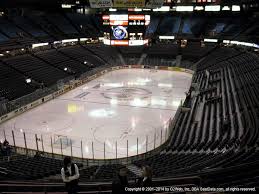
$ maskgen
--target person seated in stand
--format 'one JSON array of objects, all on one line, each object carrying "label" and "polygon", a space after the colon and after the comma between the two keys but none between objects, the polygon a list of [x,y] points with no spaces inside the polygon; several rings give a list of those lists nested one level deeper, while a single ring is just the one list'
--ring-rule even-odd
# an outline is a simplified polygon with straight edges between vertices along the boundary
[{"label": "person seated in stand", "polygon": [[[152,171],[151,167],[147,166],[143,166],[142,169],[142,175],[140,179],[139,179],[137,183],[137,187],[152,187]],[[142,191],[144,192],[140,192],[144,194],[145,193],[153,193],[149,191]]]},{"label": "person seated in stand", "polygon": [[128,192],[125,191],[125,187],[128,187],[128,180],[127,175],[128,171],[126,167],[121,167],[123,168],[120,168],[118,173],[117,176],[117,178],[116,176],[114,181],[113,179],[112,186],[112,194],[124,194]]},{"label": "person seated in stand", "polygon": [[11,152],[11,148],[8,141],[6,139],[3,144],[3,149],[2,147],[4,155],[5,156],[7,156],[8,162],[10,160]]},{"label": "person seated in stand", "polygon": [[223,134],[229,131],[230,129],[230,123],[227,117],[225,117],[222,124],[222,134]]},{"label": "person seated in stand", "polygon": [[64,159],[64,166],[61,170],[61,175],[62,179],[65,184],[66,189],[68,193],[69,194],[77,194],[78,190],[78,185],[80,174],[79,175],[79,170],[77,165],[73,163],[72,162],[70,157],[66,156]]},{"label": "person seated in stand", "polygon": [[0,144],[0,155],[4,155],[3,145],[1,141]]},{"label": "person seated in stand", "polygon": [[43,152],[37,151],[35,155],[34,154],[34,158],[39,158],[43,156]]}]

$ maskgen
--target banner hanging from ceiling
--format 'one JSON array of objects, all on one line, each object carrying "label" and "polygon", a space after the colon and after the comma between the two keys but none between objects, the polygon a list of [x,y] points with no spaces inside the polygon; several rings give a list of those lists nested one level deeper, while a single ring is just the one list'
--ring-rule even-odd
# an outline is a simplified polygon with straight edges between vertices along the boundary
[{"label": "banner hanging from ceiling", "polygon": [[112,7],[113,5],[112,0],[89,0],[89,1],[91,8],[99,8]]},{"label": "banner hanging from ceiling", "polygon": [[163,6],[164,0],[146,0],[145,8],[159,8]]},{"label": "banner hanging from ceiling", "polygon": [[119,7],[127,8],[132,7],[136,8],[136,7],[140,8],[141,7],[145,7],[145,0],[114,0],[114,5],[112,6],[120,8]]}]

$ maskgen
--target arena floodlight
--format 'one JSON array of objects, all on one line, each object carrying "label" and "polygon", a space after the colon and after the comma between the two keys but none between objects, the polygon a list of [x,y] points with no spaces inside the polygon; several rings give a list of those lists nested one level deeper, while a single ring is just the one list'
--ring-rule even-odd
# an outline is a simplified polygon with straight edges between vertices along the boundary
[{"label": "arena floodlight", "polygon": [[36,44],[32,44],[32,48],[34,49],[35,48],[49,45],[49,43],[38,43]]},{"label": "arena floodlight", "polygon": [[77,42],[79,40],[77,39],[65,39],[60,42],[64,43]]},{"label": "arena floodlight", "polygon": [[172,40],[176,38],[173,36],[159,36],[159,39],[163,40],[161,39],[167,40],[169,39]]},{"label": "arena floodlight", "polygon": [[179,12],[192,12],[194,10],[193,6],[176,6],[176,11]]},{"label": "arena floodlight", "polygon": [[216,12],[220,11],[220,5],[207,5],[209,6],[205,6],[205,11],[212,11]]},{"label": "arena floodlight", "polygon": [[205,37],[204,42],[208,42],[217,43],[218,41],[218,39],[207,39],[209,38],[206,39]]},{"label": "arena floodlight", "polygon": [[204,7],[202,6],[195,6],[194,10],[199,11],[205,10],[204,9]]},{"label": "arena floodlight", "polygon": [[62,4],[61,6],[63,9],[68,8],[72,8],[72,5],[70,4]]},{"label": "arena floodlight", "polygon": [[223,43],[226,44],[230,44],[230,40],[223,40]]},{"label": "arena floodlight", "polygon": [[116,12],[117,10],[118,9],[110,8],[109,7],[109,11],[112,12]]},{"label": "arena floodlight", "polygon": [[228,6],[223,6],[222,11],[229,11],[230,9],[230,7]]},{"label": "arena floodlight", "polygon": [[134,10],[135,12],[139,12],[143,10],[139,8],[135,8]]},{"label": "arena floodlight", "polygon": [[168,6],[163,6],[160,8],[153,9],[153,12],[157,12],[161,11],[162,12],[166,12],[170,11],[170,7]]},{"label": "arena floodlight", "polygon": [[28,77],[25,81],[27,82],[25,83],[31,83],[31,79],[29,78]]},{"label": "arena floodlight", "polygon": [[80,38],[80,41],[87,41],[89,39],[85,38]]},{"label": "arena floodlight", "polygon": [[238,5],[232,5],[232,11],[240,11],[240,6]]}]

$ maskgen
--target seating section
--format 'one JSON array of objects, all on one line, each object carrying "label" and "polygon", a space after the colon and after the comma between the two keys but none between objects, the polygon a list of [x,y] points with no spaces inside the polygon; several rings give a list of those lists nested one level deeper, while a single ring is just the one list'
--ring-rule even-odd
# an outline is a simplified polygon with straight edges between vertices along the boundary
[{"label": "seating section", "polygon": [[34,88],[29,85],[25,82],[25,78],[23,74],[2,63],[0,61],[0,97],[4,97],[9,100],[12,100],[30,93],[34,91]]},{"label": "seating section", "polygon": [[36,25],[32,23],[31,23],[25,18],[21,16],[17,16],[13,18],[12,17],[12,22],[17,26],[19,27],[34,37],[45,37],[48,35],[45,32]]},{"label": "seating section", "polygon": [[104,58],[99,57],[97,54],[93,53],[84,47],[80,45],[77,45],[79,46],[65,48],[61,48],[58,50],[60,53],[69,57],[84,64],[86,60],[86,65],[93,68],[93,67],[97,67],[105,64],[106,62],[102,59]]},{"label": "seating section", "polygon": [[[118,173],[119,169],[123,167],[127,167],[125,165],[119,164],[110,164],[106,165],[103,165],[98,168],[100,169],[97,169],[95,176],[96,179],[100,179],[102,180],[106,179],[110,179],[110,180],[115,178],[117,173]],[[131,178],[135,176],[131,171],[128,171],[128,177]]]},{"label": "seating section", "polygon": [[45,51],[39,52],[35,54],[38,57],[42,59],[52,65],[63,70],[66,68],[68,69],[67,71],[72,73],[79,74],[83,72],[88,71],[91,67],[88,66],[88,65],[75,60],[66,55],[62,54],[62,52],[58,52],[55,50],[47,50]]},{"label": "seating section", "polygon": [[[33,92],[34,91],[45,86],[47,87],[56,84],[58,80],[64,79],[70,76],[79,76],[85,72],[89,71],[94,68],[104,65],[107,63],[103,57],[104,53],[99,55],[93,51],[87,48],[80,45],[76,45],[78,46],[67,47],[56,49],[52,49],[43,51],[39,51],[31,54],[26,54],[18,56],[13,57],[3,58],[0,61],[0,81],[1,79],[0,88],[0,97],[4,97],[5,99],[12,100]],[[27,78],[32,79],[33,83],[25,83]]]},{"label": "seating section", "polygon": [[[205,60],[198,65],[198,69],[193,82],[198,86],[193,96],[188,103],[192,105],[188,109],[181,112],[172,135],[171,144],[172,150],[183,151],[192,150],[203,151],[219,149],[220,150],[224,149],[237,148],[246,146],[251,147],[258,145],[259,140],[258,135],[259,130],[258,125],[258,97],[258,75],[258,57],[252,54],[223,49],[211,55],[207,58],[213,58],[213,60]],[[223,55],[225,60],[220,60],[217,55]],[[226,52],[225,57],[222,52]]]},{"label": "seating section", "polygon": [[76,35],[78,34],[78,31],[71,25],[67,19],[60,14],[53,14],[51,15],[47,15],[46,18],[49,22],[50,23],[52,23],[54,25],[61,31],[65,34]]},{"label": "seating section", "polygon": [[101,45],[103,44],[94,44],[90,45],[85,45],[84,47],[86,48],[93,53],[94,53],[98,56],[102,58],[107,63],[112,64],[116,63],[116,61],[118,58],[118,53],[116,49],[117,48]]},{"label": "seating section", "polygon": [[[198,175],[204,179],[204,185],[227,186],[253,186],[258,181],[259,171],[254,165],[259,163],[259,97],[259,58],[256,54],[229,48],[217,48],[197,64],[197,69],[193,77],[193,82],[177,118],[167,147],[161,152],[146,158],[132,162],[134,166],[150,165],[153,170],[154,177],[172,177]],[[1,96],[12,99],[17,96],[32,92],[34,88],[24,82],[25,77],[30,77],[37,82],[50,86],[58,80],[73,74],[80,74],[94,68],[117,60],[114,53],[119,57],[121,52],[113,48],[114,50],[99,46],[86,46],[78,45],[39,52],[29,55],[25,55],[1,59]],[[22,157],[18,160],[0,163],[1,171],[6,179],[14,177],[21,179],[38,179],[60,173],[61,161],[42,157],[39,159]],[[117,170],[125,165],[119,164],[107,164],[99,166],[95,165],[81,169],[80,173],[83,181],[97,180],[95,181],[108,180],[115,178]],[[156,61],[148,54],[143,60],[145,65],[156,65],[160,60]],[[129,177],[137,176],[130,171]],[[66,66],[71,71],[63,71]],[[235,169],[240,169],[240,173],[236,173]],[[219,177],[225,176],[224,181]],[[164,61],[170,62],[170,59]]]},{"label": "seating section", "polygon": [[62,166],[62,162],[63,161],[54,159],[42,157],[34,157],[20,156],[20,158],[16,160],[12,160],[8,162],[0,162],[0,166],[1,172],[0,180],[30,180],[39,179],[60,173],[60,171]]},{"label": "seating section", "polygon": [[19,56],[11,58],[4,59],[3,61],[18,71],[22,72],[23,74],[39,83],[43,83],[47,86],[50,86],[56,83],[57,80],[62,79],[68,76],[68,74],[61,70],[52,66],[41,60],[33,56],[29,55],[22,55],[24,56]]},{"label": "seating section", "polygon": [[66,14],[68,20],[70,20],[77,29],[79,32],[81,34],[86,37],[93,38],[97,38],[103,36],[102,29],[101,31],[102,26],[100,20],[99,22],[95,22],[95,21],[98,17],[98,16],[86,14],[86,15],[74,13],[73,14],[69,13]]}]

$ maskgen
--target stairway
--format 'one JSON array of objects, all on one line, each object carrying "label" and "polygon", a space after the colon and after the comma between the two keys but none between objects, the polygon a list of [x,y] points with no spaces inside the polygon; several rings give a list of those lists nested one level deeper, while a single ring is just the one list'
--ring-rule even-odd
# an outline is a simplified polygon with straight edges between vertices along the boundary
[{"label": "stairway", "polygon": [[145,53],[143,53],[140,58],[137,64],[138,65],[142,65],[142,64],[144,60],[147,56],[147,54]]}]

